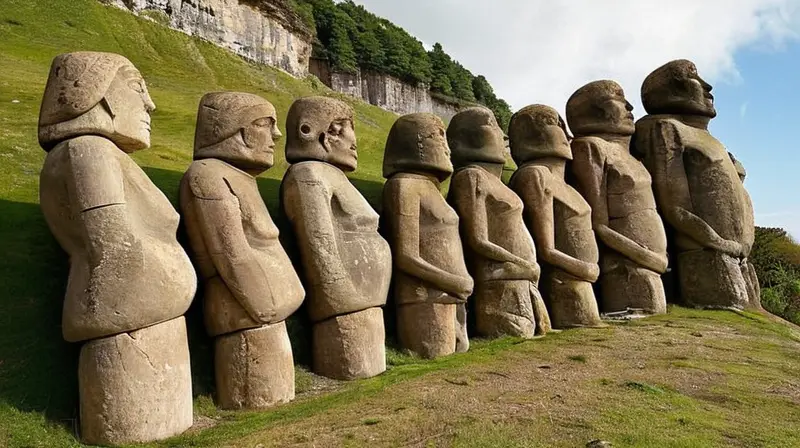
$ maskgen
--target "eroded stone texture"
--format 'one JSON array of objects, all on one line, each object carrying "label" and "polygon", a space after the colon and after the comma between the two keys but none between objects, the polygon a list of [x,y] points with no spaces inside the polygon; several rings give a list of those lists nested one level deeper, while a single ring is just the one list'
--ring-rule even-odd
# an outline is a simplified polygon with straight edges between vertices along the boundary
[{"label": "eroded stone texture", "polygon": [[512,156],[519,168],[511,178],[509,185],[522,199],[526,223],[535,242],[539,260],[542,264],[542,281],[540,285],[554,328],[563,328],[601,325],[598,307],[592,288],[599,275],[598,249],[592,229],[591,210],[588,204],[579,193],[565,182],[565,164],[572,156],[564,121],[552,107],[541,105],[530,105],[513,114],[509,127],[509,137]]},{"label": "eroded stone texture", "polygon": [[522,200],[502,182],[501,177],[505,161],[505,137],[492,112],[486,108],[474,107],[460,112],[453,117],[446,132],[455,171],[450,184],[448,198],[459,216],[461,233],[470,272],[475,282],[474,294],[477,332],[485,336],[507,335],[531,338],[535,333],[544,334],[549,328],[549,317],[546,312],[541,316],[536,316],[533,311],[545,309],[542,303],[534,309],[534,303],[543,301],[537,289],[540,273],[536,259],[534,243],[524,223]]},{"label": "eroded stone texture", "polygon": [[179,216],[164,195],[127,154],[148,147],[150,143],[150,113],[155,107],[147,92],[143,78],[128,60],[116,54],[88,52],[63,54],[54,59],[43,99],[39,123],[39,142],[48,153],[40,177],[40,203],[48,225],[61,246],[69,254],[70,274],[63,310],[63,335],[66,340],[73,342],[108,336],[148,326],[180,316],[188,309],[196,289],[196,277],[188,257],[176,240]]},{"label": "eroded stone texture", "polygon": [[215,341],[215,355],[214,359],[218,402],[222,409],[257,409],[291,401],[295,396],[295,376],[292,349],[284,320],[273,325],[266,325],[219,336]]},{"label": "eroded stone texture", "polygon": [[79,361],[79,380],[81,435],[83,442],[93,445],[116,445],[150,441],[167,438],[181,433],[191,426],[193,421],[192,390],[188,344],[184,317],[180,317],[153,326],[87,342],[81,349]]},{"label": "eroded stone texture", "polygon": [[724,146],[708,132],[708,123],[716,114],[710,85],[700,78],[693,63],[687,60],[674,60],[658,68],[645,79],[642,88],[642,100],[648,115],[636,122],[635,148],[641,154],[652,177],[656,199],[663,218],[675,231],[674,245],[678,251],[677,268],[682,298],[688,304],[698,306],[748,308],[751,302],[745,277],[751,276],[746,261],[754,240],[754,225],[752,204],[732,160]]},{"label": "eroded stone texture", "polygon": [[152,441],[180,433],[192,425],[191,381],[186,334],[182,314],[188,309],[196,289],[196,276],[190,260],[175,238],[180,218],[167,199],[127,154],[150,146],[150,114],[155,108],[140,73],[127,59],[114,53],[81,52],[58,55],[53,62],[41,106],[38,134],[40,145],[48,152],[40,177],[40,204],[49,227],[63,249],[69,254],[70,273],[63,309],[63,338],[72,342],[94,339],[82,349],[80,369],[81,426],[85,443],[120,444]]},{"label": "eroded stone texture", "polygon": [[578,89],[569,99],[566,107],[567,121],[575,136],[571,146],[573,156],[572,169],[578,190],[591,206],[594,231],[603,248],[601,255],[601,303],[604,312],[616,312],[634,309],[653,314],[666,312],[666,298],[661,276],[666,271],[668,262],[666,234],[662,221],[656,210],[650,175],[641,162],[630,154],[630,141],[635,130],[631,106],[619,85],[612,81],[604,80],[592,82]]},{"label": "eroded stone texture", "polygon": [[385,349],[385,333],[382,308],[372,307],[365,310],[335,316],[315,324],[312,329],[313,370],[321,375],[339,379],[354,379],[367,378],[378,375],[386,370]]},{"label": "eroded stone texture", "polygon": [[[218,92],[205,95],[199,104],[194,150],[194,161],[181,180],[180,201],[195,263],[205,282],[204,306],[206,329],[211,336],[227,336],[217,342],[216,376],[220,405],[225,408],[262,407],[292,399],[294,395],[294,376],[285,373],[293,367],[291,349],[286,349],[288,338],[283,321],[298,309],[302,302],[305,292],[288,256],[279,241],[279,233],[260,195],[255,177],[273,166],[275,141],[281,136],[274,107],[264,99],[252,94],[232,92]],[[221,352],[220,346],[231,348],[234,340],[252,343],[240,352]],[[253,359],[271,359],[274,365],[260,365]]]},{"label": "eroded stone texture", "polygon": [[[308,291],[308,312],[314,324],[314,368],[317,373],[339,379],[360,378],[366,372],[374,376],[385,369],[383,332],[377,333],[371,325],[361,328],[350,326],[351,319],[364,319],[353,314],[374,308],[366,316],[381,314],[387,298],[392,269],[390,247],[378,232],[378,214],[345,176],[344,171],[354,171],[357,166],[356,138],[353,126],[353,109],[344,102],[326,97],[306,97],[295,101],[288,113],[286,155],[291,165],[281,184],[282,207],[294,230],[305,275],[305,284]],[[318,345],[323,342],[340,346],[347,349],[328,350]],[[336,335],[337,341],[326,341],[317,335]],[[364,366],[364,359],[372,363],[368,368]]]},{"label": "eroded stone texture", "polygon": [[384,152],[383,175],[387,179],[383,191],[383,212],[386,216],[388,237],[392,246],[395,266],[394,285],[394,296],[397,307],[397,324],[400,343],[427,359],[469,349],[466,326],[466,302],[474,286],[465,264],[459,233],[459,217],[447,203],[439,190],[441,182],[447,179],[453,170],[443,122],[436,116],[425,112],[400,116],[390,131]]},{"label": "eroded stone texture", "polygon": [[[746,257],[742,262],[741,266],[747,289],[749,301],[749,306],[754,309],[762,309],[760,291],[760,284],[754,266]],[[744,183],[746,176],[746,171],[743,165],[730,151],[729,155],[736,169],[740,180]],[[754,219],[754,216],[747,214],[743,218],[746,220]],[[746,200],[751,201],[748,193]],[[752,203],[750,203],[750,208],[752,211]],[[749,246],[752,247],[752,241]],[[755,235],[753,234],[753,242]]]}]

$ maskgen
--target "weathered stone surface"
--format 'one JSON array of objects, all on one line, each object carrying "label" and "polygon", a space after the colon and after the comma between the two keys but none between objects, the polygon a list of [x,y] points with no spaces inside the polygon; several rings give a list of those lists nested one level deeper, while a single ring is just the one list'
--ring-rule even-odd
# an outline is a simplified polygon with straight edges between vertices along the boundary
[{"label": "weathered stone surface", "polygon": [[[379,216],[343,173],[357,168],[356,138],[353,126],[353,110],[347,104],[335,99],[323,97],[308,97],[294,101],[287,118],[286,158],[292,164],[281,183],[282,207],[291,224],[298,243],[308,297],[308,313],[315,324],[314,335],[322,335],[335,332],[335,317],[375,308],[370,314],[381,314],[387,298],[392,268],[392,257],[388,243],[377,233]],[[315,371],[326,376],[327,372],[347,374],[378,373],[374,350],[365,345],[361,354],[356,345],[339,350],[325,350],[320,347],[314,348],[315,357],[314,364],[324,370]],[[348,339],[371,341],[375,338],[369,334],[354,335],[348,326]],[[361,358],[371,360],[365,369],[357,368]],[[354,357],[353,359],[343,358],[317,359],[321,355]],[[325,340],[315,336],[315,342]],[[365,327],[364,332],[374,331]]]},{"label": "weathered stone surface", "polygon": [[261,197],[254,177],[272,166],[275,140],[280,137],[274,107],[259,96],[243,93],[225,92],[204,95],[199,106],[193,163],[182,179],[180,197],[182,210],[195,264],[205,280],[204,304],[206,329],[213,336],[282,321],[296,311],[302,302],[305,292],[287,254],[279,242],[279,233]]},{"label": "weathered stone surface", "polygon": [[307,75],[313,39],[308,30],[301,29],[301,20],[285,8],[270,8],[277,1],[261,2],[265,8],[258,8],[252,5],[256,1],[228,0],[110,0],[115,5],[146,17],[152,17],[156,14],[161,14],[170,27],[190,35],[199,37],[251,60],[280,68],[295,76],[301,77]]},{"label": "weathered stone surface", "polygon": [[633,308],[649,313],[666,313],[666,297],[660,275],[666,272],[668,262],[666,234],[662,221],[656,210],[650,175],[642,163],[630,154],[630,141],[635,129],[631,106],[619,85],[612,81],[604,80],[592,82],[578,89],[569,99],[566,107],[567,121],[575,136],[571,144],[573,156],[572,169],[578,190],[591,206],[594,231],[604,250],[601,256],[601,303],[604,312],[618,312]]},{"label": "weathered stone surface", "polygon": [[[453,171],[443,123],[436,115],[419,113],[400,117],[394,124],[387,139],[383,163],[383,174],[387,179],[383,191],[383,211],[386,216],[388,238],[392,246],[395,264],[394,287],[395,301],[398,307],[397,324],[401,342],[405,347],[418,352],[421,356],[436,356],[450,354],[468,347],[464,304],[472,292],[474,285],[466,267],[458,229],[459,217],[440,193],[440,183],[448,178]],[[452,318],[457,321],[445,324],[442,320]],[[426,316],[421,315],[427,310],[436,315]],[[432,325],[447,325],[442,328],[428,328]],[[444,304],[453,306],[430,306],[433,304]]]},{"label": "weathered stone surface", "polygon": [[690,305],[701,306],[749,307],[751,302],[742,268],[749,270],[743,261],[748,256],[754,240],[754,225],[752,204],[731,158],[725,147],[708,132],[708,123],[716,115],[710,86],[700,78],[693,63],[686,60],[674,60],[657,69],[646,78],[642,87],[642,99],[648,115],[636,123],[635,148],[641,154],[652,177],[656,199],[663,218],[675,231],[674,245],[678,252],[678,276],[683,300]]},{"label": "weathered stone surface", "polygon": [[454,101],[447,101],[442,98],[434,96],[426,84],[413,85],[386,74],[374,71],[357,68],[354,73],[350,73],[333,70],[328,59],[320,59],[311,57],[309,68],[310,73],[316,76],[326,85],[335,91],[359,98],[368,103],[396,113],[401,115],[420,112],[433,113],[446,121],[451,118],[463,107]]},{"label": "weathered stone surface", "polygon": [[192,390],[188,344],[184,318],[180,317],[150,327],[88,342],[82,347],[79,362],[79,380],[81,435],[83,442],[94,445],[116,445],[159,440],[180,434],[191,426],[193,421]]},{"label": "weathered stone surface", "polygon": [[236,332],[220,336],[215,341],[215,369],[218,403],[222,409],[257,409],[291,401],[295,396],[295,375],[291,344],[284,321],[272,325],[266,325],[256,328]]},{"label": "weathered stone surface", "polygon": [[314,324],[312,331],[313,370],[318,374],[331,378],[342,380],[352,380],[376,376],[386,370],[385,349],[385,333],[382,308],[375,307],[360,311],[336,316]]},{"label": "weathered stone surface", "polygon": [[447,138],[455,171],[449,189],[448,200],[459,215],[461,234],[470,272],[475,281],[476,320],[478,332],[485,336],[509,335],[521,337],[532,337],[536,332],[536,320],[533,309],[533,301],[542,299],[536,290],[541,270],[536,262],[534,243],[524,223],[522,200],[502,182],[501,177],[505,159],[504,134],[491,111],[485,108],[468,108],[454,116],[447,129]]},{"label": "weathered stone surface", "polygon": [[40,177],[40,203],[48,225],[61,246],[69,254],[70,271],[63,311],[63,334],[65,339],[73,342],[103,337],[142,328],[180,316],[188,309],[196,289],[196,276],[188,257],[176,240],[179,217],[165,196],[127,154],[148,147],[150,143],[150,113],[155,107],[149,96],[142,76],[128,60],[116,54],[88,52],[59,55],[54,59],[42,103],[39,125],[39,142],[48,153]]},{"label": "weathered stone surface", "polygon": [[509,185],[522,199],[526,223],[535,242],[539,260],[542,264],[543,272],[540,286],[554,328],[601,325],[598,307],[591,284],[597,280],[599,273],[599,254],[592,227],[590,207],[577,191],[565,182],[565,164],[572,156],[564,122],[553,108],[542,105],[530,105],[515,113],[510,122],[509,135],[512,156],[519,168],[511,178]]}]

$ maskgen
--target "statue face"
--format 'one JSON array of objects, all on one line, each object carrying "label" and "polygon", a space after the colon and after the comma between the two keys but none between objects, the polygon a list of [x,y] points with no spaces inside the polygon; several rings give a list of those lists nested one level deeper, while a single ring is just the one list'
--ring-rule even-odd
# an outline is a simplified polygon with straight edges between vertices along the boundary
[{"label": "statue face", "polygon": [[626,99],[621,88],[612,91],[604,98],[600,102],[600,107],[604,110],[610,126],[616,132],[627,134],[633,134],[635,130],[634,117],[632,113],[633,107]]},{"label": "statue face", "polygon": [[143,78],[139,72],[132,67],[124,67],[117,72],[104,98],[108,106],[114,129],[114,139],[124,151],[130,152],[150,147],[151,118],[150,113],[155,109],[155,105],[150,97]]},{"label": "statue face", "polygon": [[324,145],[329,154],[328,162],[344,170],[351,171],[357,169],[357,141],[353,123],[351,119],[337,119],[331,123],[325,135],[325,140]]},{"label": "statue face", "polygon": [[282,135],[277,126],[277,120],[275,116],[268,116],[256,119],[248,125],[242,128],[242,139],[245,145],[251,154],[251,158],[257,167],[262,168],[271,168],[274,164],[274,153],[275,143]]},{"label": "statue face", "polygon": [[697,72],[696,67],[692,64],[687,71],[686,76],[678,80],[682,86],[681,92],[685,103],[686,112],[713,118],[716,114],[713,95],[711,94],[712,86],[703,80]]}]

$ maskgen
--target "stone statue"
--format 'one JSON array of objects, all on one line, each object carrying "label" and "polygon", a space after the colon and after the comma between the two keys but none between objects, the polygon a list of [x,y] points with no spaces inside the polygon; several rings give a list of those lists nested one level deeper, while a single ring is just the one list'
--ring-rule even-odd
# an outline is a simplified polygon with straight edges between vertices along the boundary
[{"label": "stone statue", "polygon": [[305,275],[309,315],[313,323],[313,370],[320,375],[345,380],[375,376],[385,371],[385,334],[382,307],[386,302],[391,276],[391,252],[388,244],[378,233],[379,216],[343,173],[356,170],[357,164],[356,137],[353,126],[354,111],[345,102],[325,97],[306,97],[293,102],[287,117],[286,159],[291,165],[281,183],[282,206],[294,230]]},{"label": "stone statue", "polygon": [[215,337],[215,365],[218,403],[224,409],[261,408],[292,400],[295,396],[293,355],[284,320],[297,310],[303,301],[305,292],[287,254],[278,240],[279,234],[260,195],[255,177],[273,165],[275,141],[282,135],[277,127],[276,111],[272,105],[261,97],[246,93],[221,92],[204,95],[199,106],[194,148],[194,161],[182,179],[180,193],[181,207],[196,266],[205,281],[204,311],[207,331]]},{"label": "stone statue", "polygon": [[603,80],[589,83],[576,91],[569,99],[566,106],[567,122],[575,137],[571,144],[573,157],[572,170],[578,189],[591,207],[594,233],[602,244],[601,263],[601,304],[604,312],[617,312],[634,309],[653,314],[666,313],[666,296],[661,277],[667,270],[667,239],[662,221],[656,210],[650,175],[642,163],[630,154],[630,144],[635,128],[632,112],[633,108],[627,100],[621,87],[613,81]]},{"label": "stone statue", "polygon": [[[742,270],[747,288],[750,309],[762,309],[760,297],[760,284],[755,270],[755,266],[745,257],[742,261]],[[733,154],[729,152],[729,156],[734,164],[738,175],[743,184],[746,177],[746,171],[742,163],[735,158]],[[744,207],[748,210],[753,210],[751,199],[748,193],[746,199],[749,203],[749,207]],[[750,214],[746,214],[743,219],[747,220],[755,218]]]},{"label": "stone statue", "polygon": [[452,118],[447,130],[447,138],[455,171],[449,187],[448,199],[458,214],[470,272],[475,280],[475,316],[477,332],[485,336],[510,335],[520,337],[530,337],[548,332],[550,324],[546,308],[537,287],[541,270],[536,260],[534,243],[524,223],[522,200],[501,181],[501,174],[506,161],[504,135],[492,111],[482,107],[473,107],[461,111]]},{"label": "stone statue", "polygon": [[657,203],[664,219],[675,231],[674,245],[677,251],[677,270],[682,297],[687,304],[696,306],[743,308],[756,305],[759,301],[755,291],[747,286],[750,273],[746,261],[754,240],[754,221],[752,204],[732,160],[724,146],[708,132],[709,121],[716,116],[710,85],[700,78],[694,64],[687,60],[674,60],[658,68],[645,79],[642,88],[642,100],[648,115],[636,122],[635,149],[641,154],[652,177]]},{"label": "stone statue", "polygon": [[394,286],[399,341],[402,346],[428,359],[468,350],[468,339],[466,325],[466,302],[473,290],[473,281],[468,272],[459,235],[459,217],[447,203],[440,191],[440,183],[449,178],[453,170],[443,122],[434,114],[416,113],[400,117],[393,125],[388,136],[383,159],[383,175],[387,179],[383,191],[383,208],[392,245],[395,265]]},{"label": "stone statue", "polygon": [[111,445],[153,441],[180,434],[192,425],[192,395],[189,353],[184,317],[196,290],[196,276],[190,260],[175,238],[180,218],[166,197],[127,154],[150,147],[150,114],[155,108],[140,73],[126,58],[112,53],[81,52],[58,55],[53,61],[41,106],[38,137],[41,147],[48,152],[40,177],[40,203],[46,220],[57,241],[69,255],[70,273],[63,309],[63,336],[69,342],[88,341],[80,350],[79,375],[81,433],[84,443]]},{"label": "stone statue", "polygon": [[542,105],[530,105],[513,114],[509,127],[509,137],[512,156],[519,167],[512,177],[509,185],[522,199],[528,228],[534,239],[543,270],[543,280],[540,285],[554,328],[564,328],[602,325],[592,285],[599,276],[598,249],[592,229],[591,210],[587,202],[565,180],[566,164],[572,157],[564,121],[553,108]]}]

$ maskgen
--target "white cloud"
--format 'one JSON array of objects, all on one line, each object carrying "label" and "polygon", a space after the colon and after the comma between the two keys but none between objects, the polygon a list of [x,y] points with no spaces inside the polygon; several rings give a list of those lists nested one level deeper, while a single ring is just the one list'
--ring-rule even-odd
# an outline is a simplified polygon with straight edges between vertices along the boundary
[{"label": "white cloud", "polygon": [[622,85],[638,116],[644,115],[639,96],[641,81],[651,71],[671,59],[686,58],[694,61],[703,77],[712,82],[741,82],[734,60],[734,52],[749,45],[773,48],[799,36],[800,0],[558,0],[355,0],[371,11],[399,25],[428,45],[439,41],[448,53],[461,62],[475,74],[483,74],[490,80],[498,96],[505,98],[516,109],[532,103],[545,103],[563,111],[566,100],[581,85],[596,79],[614,79]]},{"label": "white cloud", "polygon": [[740,119],[744,119],[746,115],[749,102],[746,101],[740,105],[739,112]]}]

